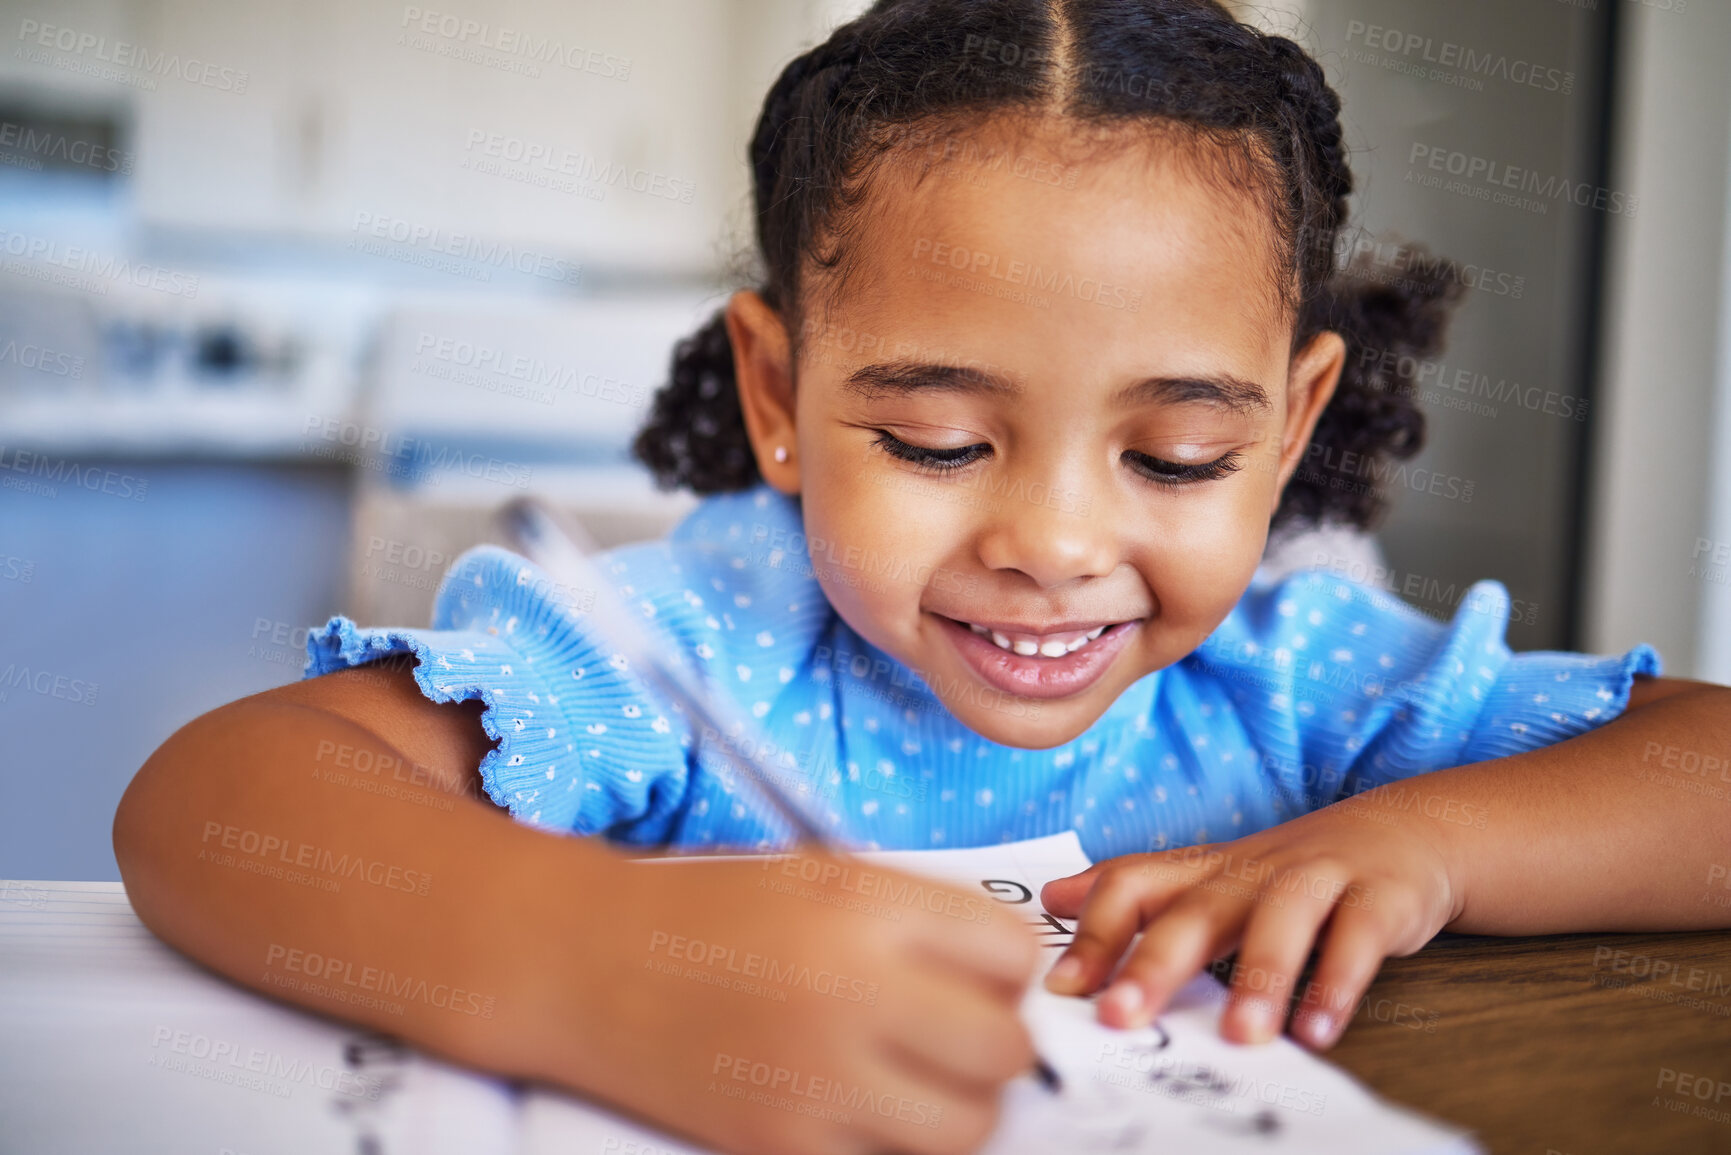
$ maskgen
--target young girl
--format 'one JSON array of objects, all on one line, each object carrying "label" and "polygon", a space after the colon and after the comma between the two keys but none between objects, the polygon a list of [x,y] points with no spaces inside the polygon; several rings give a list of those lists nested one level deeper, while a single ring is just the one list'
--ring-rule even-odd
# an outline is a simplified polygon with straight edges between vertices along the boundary
[{"label": "young girl", "polygon": [[[614,550],[608,564],[625,598],[760,722],[791,777],[820,798],[839,834],[882,848],[964,847],[1075,830],[1100,867],[1047,888],[1046,904],[1081,928],[1048,982],[1063,993],[1098,991],[1107,1023],[1141,1024],[1210,959],[1238,949],[1228,1036],[1267,1040],[1299,997],[1294,1033],[1329,1046],[1384,956],[1414,952],[1440,929],[1516,933],[1717,925],[1723,910],[1697,904],[1704,870],[1731,855],[1731,826],[1690,794],[1642,780],[1647,751],[1715,749],[1731,726],[1728,692],[1660,679],[1650,648],[1611,658],[1507,650],[1502,587],[1484,582],[1446,627],[1374,590],[1319,573],[1253,584],[1272,520],[1371,521],[1382,468],[1417,451],[1422,422],[1387,353],[1432,352],[1449,302],[1447,269],[1396,290],[1347,279],[1332,259],[1351,186],[1334,93],[1298,46],[1238,24],[1210,0],[885,0],[787,67],[767,96],[751,147],[763,279],[681,347],[636,451],[664,480],[711,496],[666,541]],[[166,939],[230,977],[283,999],[389,1030],[470,1065],[575,1087],[722,1148],[744,1151],[970,1150],[990,1131],[999,1087],[1031,1059],[1015,1009],[1037,951],[1014,920],[962,919],[943,903],[884,912],[840,887],[779,894],[751,862],[645,869],[577,833],[643,846],[766,847],[782,828],[731,790],[717,753],[595,641],[572,592],[505,550],[478,548],[446,575],[431,629],[362,629],[339,617],[311,640],[308,680],[224,706],[173,735],[137,775],[116,816],[116,850],[136,909]],[[721,1094],[716,1075],[757,1064],[868,1089],[871,1108],[846,1118],[788,1112]],[[662,972],[675,938],[835,980],[756,998]],[[1295,986],[1314,944],[1322,953],[1310,986]]]}]

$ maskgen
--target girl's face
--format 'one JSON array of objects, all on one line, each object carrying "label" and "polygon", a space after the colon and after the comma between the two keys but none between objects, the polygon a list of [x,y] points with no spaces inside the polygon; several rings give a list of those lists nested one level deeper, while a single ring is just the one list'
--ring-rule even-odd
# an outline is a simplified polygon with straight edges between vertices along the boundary
[{"label": "girl's face", "polygon": [[800,496],[815,574],[834,607],[857,633],[918,673],[951,712],[982,736],[1007,745],[1044,749],[1080,735],[1130,684],[1192,652],[1220,623],[1245,591],[1264,548],[1269,521],[1339,375],[1344,344],[1327,333],[1291,357],[1291,316],[1280,303],[1268,208],[1259,197],[1214,178],[1201,154],[1156,139],[1079,152],[1073,126],[1022,125],[1017,133],[979,134],[915,180],[924,149],[878,173],[860,230],[847,236],[851,270],[825,313],[823,285],[812,287],[793,389],[787,330],[756,294],[737,294],[728,311],[743,404],[760,470],[779,491]]}]

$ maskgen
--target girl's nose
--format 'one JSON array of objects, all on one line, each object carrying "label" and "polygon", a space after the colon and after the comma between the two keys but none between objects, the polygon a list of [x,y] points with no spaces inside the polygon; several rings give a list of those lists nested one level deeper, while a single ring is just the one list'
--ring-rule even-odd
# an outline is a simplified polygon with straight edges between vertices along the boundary
[{"label": "girl's nose", "polygon": [[1057,587],[1081,577],[1104,577],[1115,570],[1121,559],[1121,545],[1113,520],[1104,505],[1072,490],[1058,491],[1039,489],[1026,495],[1013,492],[998,499],[986,515],[988,523],[980,539],[979,552],[982,563],[992,570],[1019,570],[1043,588]]}]

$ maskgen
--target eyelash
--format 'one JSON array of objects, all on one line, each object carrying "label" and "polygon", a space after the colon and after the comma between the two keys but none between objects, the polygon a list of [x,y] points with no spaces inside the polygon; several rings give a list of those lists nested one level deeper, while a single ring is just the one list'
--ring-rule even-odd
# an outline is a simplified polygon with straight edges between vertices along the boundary
[{"label": "eyelash", "polygon": [[950,449],[935,449],[911,445],[895,437],[886,430],[878,430],[875,444],[892,456],[930,472],[939,474],[951,472],[972,463],[990,452],[990,446],[979,444]]},{"label": "eyelash", "polygon": [[[1151,482],[1167,486],[1177,486],[1217,480],[1237,471],[1243,465],[1240,453],[1232,451],[1211,462],[1188,464],[1175,463],[1135,451],[1126,451],[1123,456],[1138,473]],[[883,430],[877,430],[876,445],[892,456],[927,472],[940,475],[956,471],[990,454],[990,445],[979,444],[950,449],[935,449],[912,445]]]},{"label": "eyelash", "polygon": [[1134,451],[1127,451],[1124,456],[1138,472],[1151,481],[1161,485],[1174,486],[1217,480],[1237,471],[1242,465],[1241,455],[1234,450],[1211,462],[1184,464],[1171,462]]}]

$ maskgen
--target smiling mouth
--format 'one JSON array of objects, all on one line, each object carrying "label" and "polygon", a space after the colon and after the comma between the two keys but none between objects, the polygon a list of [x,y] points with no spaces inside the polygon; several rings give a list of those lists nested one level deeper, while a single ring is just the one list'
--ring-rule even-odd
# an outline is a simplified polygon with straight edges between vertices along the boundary
[{"label": "smiling mouth", "polygon": [[1145,620],[1103,621],[1099,619],[1074,619],[1030,629],[1029,624],[1001,620],[974,622],[934,614],[961,659],[981,681],[1004,694],[1016,697],[1054,700],[1080,694],[1101,680],[1141,629]]}]

